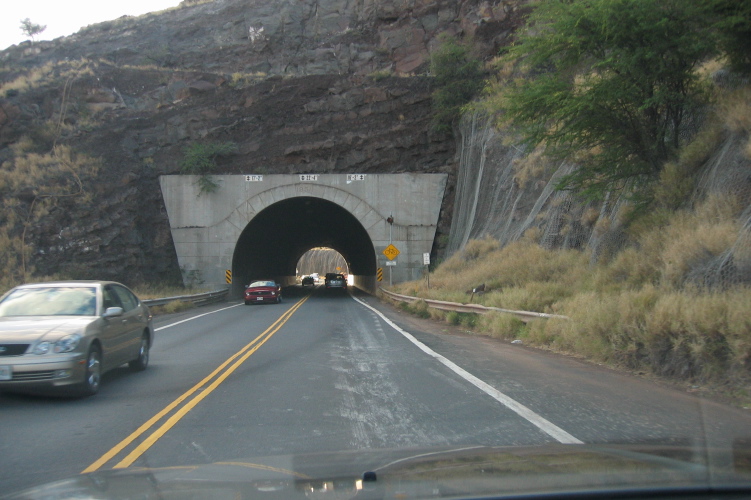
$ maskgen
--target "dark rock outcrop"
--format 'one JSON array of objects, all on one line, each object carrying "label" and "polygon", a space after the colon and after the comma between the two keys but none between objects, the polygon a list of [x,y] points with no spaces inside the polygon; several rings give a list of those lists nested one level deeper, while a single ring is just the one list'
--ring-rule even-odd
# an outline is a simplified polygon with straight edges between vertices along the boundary
[{"label": "dark rock outcrop", "polygon": [[[0,163],[13,157],[11,146],[25,136],[34,136],[40,150],[62,143],[80,153],[102,160],[97,176],[83,179],[87,197],[61,198],[26,236],[35,248],[33,262],[38,274],[63,273],[80,277],[115,278],[126,282],[180,280],[158,182],[158,175],[178,173],[186,146],[198,142],[235,142],[236,153],[219,159],[217,173],[454,172],[455,145],[452,135],[431,135],[431,79],[428,73],[428,56],[442,33],[473,37],[480,56],[492,56],[519,23],[523,1],[331,0],[217,1],[183,3],[182,7],[135,18],[126,17],[85,28],[73,36],[32,45],[25,43],[0,52],[0,78],[6,90],[0,97]],[[28,86],[7,85],[34,74],[38,78]],[[55,137],[39,133],[48,124],[58,124]],[[440,230],[448,231],[450,210],[444,209]],[[451,184],[445,206],[450,207]]]}]

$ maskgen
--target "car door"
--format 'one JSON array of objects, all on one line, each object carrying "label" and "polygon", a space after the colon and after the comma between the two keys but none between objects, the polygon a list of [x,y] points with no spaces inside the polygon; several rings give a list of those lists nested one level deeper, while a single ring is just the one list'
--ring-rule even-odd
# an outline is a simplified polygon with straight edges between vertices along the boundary
[{"label": "car door", "polygon": [[[102,356],[103,370],[107,370],[124,362],[123,345],[127,338],[128,325],[127,324],[127,319],[122,315],[102,318],[102,329],[100,335],[103,351]],[[102,315],[110,308],[114,307],[123,308],[118,296],[113,289],[111,285],[105,285],[102,289]]]},{"label": "car door", "polygon": [[123,309],[122,323],[125,327],[123,334],[121,346],[123,362],[129,361],[135,358],[138,354],[140,347],[141,339],[143,332],[148,320],[145,316],[143,309],[139,307],[139,302],[135,295],[126,288],[119,285],[109,285],[111,289],[117,296]]}]

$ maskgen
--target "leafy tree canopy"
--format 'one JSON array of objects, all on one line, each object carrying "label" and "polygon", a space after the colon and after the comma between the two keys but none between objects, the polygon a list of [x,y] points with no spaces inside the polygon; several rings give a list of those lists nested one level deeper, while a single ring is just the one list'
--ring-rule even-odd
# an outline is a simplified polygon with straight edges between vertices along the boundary
[{"label": "leafy tree canopy", "polygon": [[722,50],[727,56],[732,68],[739,72],[747,74],[751,73],[751,0],[709,0],[709,13],[715,22],[715,29]]},{"label": "leafy tree canopy", "polygon": [[576,190],[591,197],[599,197],[609,190],[656,177],[665,161],[674,157],[692,116],[706,101],[707,95],[696,70],[698,65],[716,53],[717,41],[711,34],[707,2],[679,0],[546,0],[538,4],[518,42],[507,54],[506,59],[522,65],[527,77],[513,82],[505,92],[502,106],[509,121],[519,128],[526,144],[533,147],[541,145],[554,157],[573,161],[579,167],[560,181],[559,188]]}]

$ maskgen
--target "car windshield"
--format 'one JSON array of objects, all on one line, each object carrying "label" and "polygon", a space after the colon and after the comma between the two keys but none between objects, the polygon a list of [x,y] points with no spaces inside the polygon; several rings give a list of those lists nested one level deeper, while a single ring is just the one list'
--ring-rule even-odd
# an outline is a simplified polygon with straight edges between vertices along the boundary
[{"label": "car windshield", "polygon": [[[751,497],[751,0],[149,0],[153,13],[128,11],[137,2],[3,0],[0,38],[24,34],[0,47],[0,498],[33,487],[24,498],[284,498],[325,499],[568,498]],[[99,23],[87,17],[112,6],[119,17]],[[60,480],[62,493],[40,486]],[[724,485],[748,488],[723,494]]]},{"label": "car windshield", "polygon": [[18,289],[9,294],[0,304],[0,317],[13,316],[58,316],[62,315],[85,316],[92,316],[96,314],[96,289],[92,287],[45,287],[41,288],[24,288]]},{"label": "car windshield", "polygon": [[277,285],[274,281],[254,281],[256,282],[252,282],[249,286],[250,288],[255,287],[272,287]]}]

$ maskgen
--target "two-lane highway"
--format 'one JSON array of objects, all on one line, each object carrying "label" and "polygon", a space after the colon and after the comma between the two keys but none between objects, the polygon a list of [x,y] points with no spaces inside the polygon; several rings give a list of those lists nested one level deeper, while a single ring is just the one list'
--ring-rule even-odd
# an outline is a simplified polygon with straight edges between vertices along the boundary
[{"label": "two-lane highway", "polygon": [[743,412],[571,359],[478,338],[441,335],[369,297],[292,288],[281,305],[248,305],[225,303],[156,319],[157,334],[148,370],[132,374],[124,367],[106,376],[98,396],[75,400],[17,395],[0,395],[0,409],[3,427],[0,437],[0,491],[7,492],[82,472],[125,467],[162,467],[236,460],[251,457],[332,451],[453,445],[531,445],[559,442],[656,442],[730,444],[738,436],[751,436],[751,418]]}]

